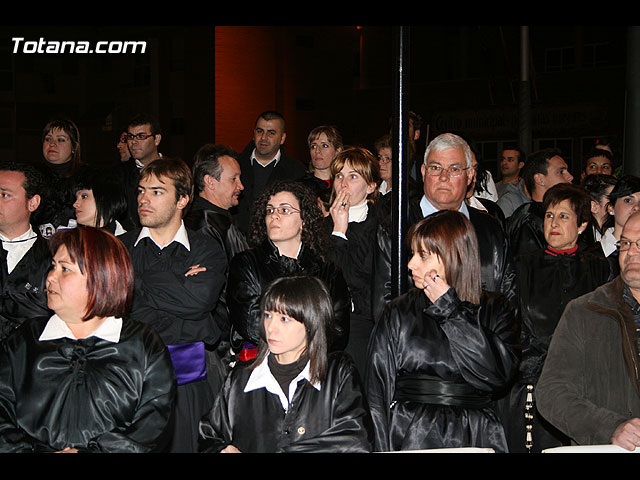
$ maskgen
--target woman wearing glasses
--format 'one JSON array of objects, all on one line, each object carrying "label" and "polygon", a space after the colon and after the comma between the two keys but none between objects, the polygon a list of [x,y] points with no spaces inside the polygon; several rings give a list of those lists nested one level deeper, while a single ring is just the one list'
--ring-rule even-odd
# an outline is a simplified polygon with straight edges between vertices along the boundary
[{"label": "woman wearing glasses", "polygon": [[349,336],[349,313],[351,309],[350,293],[340,268],[327,258],[328,235],[323,225],[323,217],[314,193],[301,183],[290,181],[279,181],[267,187],[255,203],[249,238],[251,248],[236,255],[230,263],[227,291],[227,302],[234,331],[242,338],[241,345],[233,345],[240,361],[248,361],[255,357],[257,346],[260,340],[260,319],[259,298],[265,286],[274,279],[291,274],[303,272],[320,278],[325,284],[332,297],[336,319],[334,331],[328,333],[330,350],[342,350],[346,347]]},{"label": "woman wearing glasses", "polygon": [[510,452],[539,452],[544,449],[566,444],[568,440],[540,416],[535,406],[535,389],[554,330],[568,302],[595,289],[609,280],[610,270],[608,262],[598,247],[580,247],[577,240],[589,225],[591,214],[591,198],[584,188],[577,185],[563,183],[550,188],[543,197],[545,249],[520,255],[516,263],[519,298],[519,308],[521,331],[522,358],[518,376],[509,396],[500,402],[503,409]]}]

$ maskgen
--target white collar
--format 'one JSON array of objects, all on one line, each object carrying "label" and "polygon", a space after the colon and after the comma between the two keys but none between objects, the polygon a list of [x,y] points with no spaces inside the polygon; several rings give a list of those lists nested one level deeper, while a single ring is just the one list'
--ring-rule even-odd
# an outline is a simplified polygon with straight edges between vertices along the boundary
[{"label": "white collar", "polygon": [[[53,340],[63,338],[68,338],[76,341],[77,339],[68,326],[57,314],[54,314],[47,323],[39,339],[40,341]],[[122,325],[122,319],[110,316],[103,321],[98,328],[88,335],[88,337],[94,336],[110,342],[117,343],[119,342]]]},{"label": "white collar", "polygon": [[299,381],[303,379],[307,380],[318,392],[322,386],[318,383],[310,383],[310,361],[308,361],[304,368],[297,377],[293,379],[289,386],[288,398],[284,393],[282,389],[270,370],[268,364],[268,358],[270,352],[252,372],[244,389],[244,393],[263,388],[273,394],[278,395],[284,410],[286,411],[290,402],[293,398]]},{"label": "white collar", "polygon": [[[134,159],[137,168],[140,169],[144,168],[145,165],[137,159]],[[162,153],[158,152],[158,155],[160,159],[163,156]]]},{"label": "white collar", "polygon": [[474,194],[473,196],[468,199],[468,202],[470,206],[482,211],[487,212],[488,212],[486,208],[478,199]]},{"label": "white collar", "polygon": [[183,221],[181,221],[181,224],[174,237],[170,242],[163,246],[157,244],[151,235],[150,229],[147,227],[142,227],[139,236],[134,244],[134,248],[143,238],[149,237],[160,249],[163,249],[175,241],[181,244],[190,252],[190,245],[187,233],[186,228]]},{"label": "white collar", "polygon": [[385,195],[391,191],[391,190],[388,186],[387,182],[383,180],[380,185],[379,188],[379,192],[383,195]]},{"label": "white collar", "polygon": [[0,238],[3,242],[7,242],[7,244],[11,244],[13,242],[19,242],[24,243],[24,240],[28,240],[32,239],[35,240],[36,236],[34,230],[30,224],[28,230],[24,233],[12,239],[7,238],[7,237],[0,233]]},{"label": "white collar", "polygon": [[[425,195],[423,195],[420,204],[421,209],[424,217],[426,217],[438,211],[427,199]],[[463,214],[469,219],[469,211],[465,202],[463,201],[458,211]]]},{"label": "white collar", "polygon": [[601,245],[606,257],[609,257],[617,248],[616,244],[617,240],[613,235],[614,227],[610,227],[602,234],[602,238],[600,240]]},{"label": "white collar", "polygon": [[11,240],[0,233],[0,239],[2,242],[2,248],[7,251],[7,256],[6,260],[7,268],[7,272],[10,274],[34,244],[37,238],[37,236],[30,225],[28,230],[26,232]]},{"label": "white collar", "polygon": [[362,222],[367,219],[368,211],[368,202],[365,198],[365,200],[361,205],[350,206],[349,211],[349,222],[354,222],[358,223]]},{"label": "white collar", "polygon": [[[254,149],[251,156],[251,164],[253,167],[254,163],[256,163],[261,166],[266,167],[275,162],[276,166],[279,161],[280,161],[281,157],[281,152],[280,148],[274,157],[274,158],[269,161],[268,163],[264,164],[263,164],[259,161],[257,161],[255,153],[257,151],[254,147]],[[256,162],[253,161],[256,160]]]}]

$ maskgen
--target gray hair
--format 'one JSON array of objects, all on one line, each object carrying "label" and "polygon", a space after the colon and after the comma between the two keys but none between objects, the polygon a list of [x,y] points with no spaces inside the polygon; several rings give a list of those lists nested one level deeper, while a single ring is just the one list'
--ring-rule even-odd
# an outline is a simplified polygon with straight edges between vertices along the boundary
[{"label": "gray hair", "polygon": [[452,133],[443,133],[434,138],[427,147],[424,156],[424,163],[426,166],[428,157],[431,152],[439,152],[450,149],[462,149],[464,153],[467,168],[471,168],[473,159],[471,150],[467,142],[461,137]]}]

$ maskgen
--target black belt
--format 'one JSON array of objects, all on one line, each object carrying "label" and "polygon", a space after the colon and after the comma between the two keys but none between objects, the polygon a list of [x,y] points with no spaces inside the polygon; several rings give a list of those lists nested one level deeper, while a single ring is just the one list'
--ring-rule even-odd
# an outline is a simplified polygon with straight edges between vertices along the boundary
[{"label": "black belt", "polygon": [[399,375],[396,379],[396,386],[394,400],[399,401],[408,401],[429,404],[458,406],[470,408],[483,408],[492,404],[491,394],[481,392],[465,382],[446,381],[439,378],[423,374],[404,374]]}]

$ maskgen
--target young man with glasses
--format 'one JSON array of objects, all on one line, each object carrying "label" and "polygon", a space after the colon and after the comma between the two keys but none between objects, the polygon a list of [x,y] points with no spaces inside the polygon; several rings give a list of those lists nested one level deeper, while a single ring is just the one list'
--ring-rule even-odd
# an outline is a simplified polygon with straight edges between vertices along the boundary
[{"label": "young man with glasses", "polygon": [[128,217],[123,223],[124,228],[128,230],[138,227],[139,223],[137,212],[137,191],[138,179],[140,170],[162,156],[158,149],[162,136],[159,121],[152,115],[145,113],[140,113],[131,118],[125,131],[122,135],[131,154],[130,158],[120,164],[121,180],[125,188],[128,208]]}]

